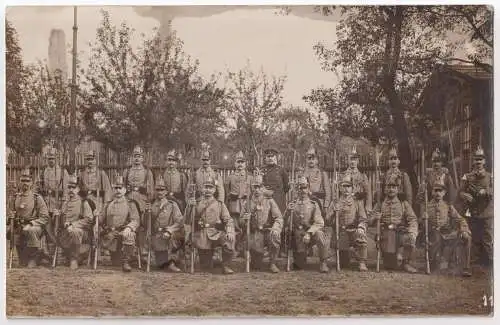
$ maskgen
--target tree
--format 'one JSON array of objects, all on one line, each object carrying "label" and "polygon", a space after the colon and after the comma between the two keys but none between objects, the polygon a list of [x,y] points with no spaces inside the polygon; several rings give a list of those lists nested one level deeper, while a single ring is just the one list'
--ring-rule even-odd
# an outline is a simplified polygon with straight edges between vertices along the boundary
[{"label": "tree", "polygon": [[206,81],[198,75],[198,62],[193,62],[182,50],[182,43],[173,35],[163,39],[159,34],[149,38],[142,34],[144,41],[141,48],[134,50],[131,45],[131,40],[134,30],[124,23],[118,28],[112,25],[108,13],[103,11],[103,18],[96,35],[97,41],[92,45],[89,69],[85,71],[83,84],[86,90],[83,94],[85,98],[85,125],[88,132],[112,148],[120,150],[130,149],[135,143],[147,146],[167,148],[181,140],[187,139],[190,131],[191,141],[198,141],[199,137],[217,132],[223,121],[220,115],[224,92],[216,86],[217,78]]},{"label": "tree", "polygon": [[261,147],[265,140],[271,133],[276,121],[276,114],[282,106],[284,84],[286,79],[283,75],[279,77],[266,75],[262,68],[256,73],[251,70],[249,61],[246,66],[237,72],[228,72],[226,78],[226,84],[227,94],[226,105],[227,111],[225,114],[226,119],[235,122],[228,125],[228,131],[239,147],[243,147],[246,151],[250,153],[250,161],[254,161],[256,155],[258,159],[258,148]]}]

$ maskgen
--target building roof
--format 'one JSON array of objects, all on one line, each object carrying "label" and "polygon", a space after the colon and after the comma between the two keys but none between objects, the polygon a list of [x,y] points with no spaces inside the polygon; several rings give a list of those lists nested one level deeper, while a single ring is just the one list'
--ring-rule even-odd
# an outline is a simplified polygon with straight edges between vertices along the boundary
[{"label": "building roof", "polygon": [[493,78],[493,73],[490,71],[488,71],[481,67],[476,65],[464,65],[457,64],[453,65],[444,65],[439,67],[437,71],[448,71],[456,73],[463,76],[479,80],[488,80]]}]

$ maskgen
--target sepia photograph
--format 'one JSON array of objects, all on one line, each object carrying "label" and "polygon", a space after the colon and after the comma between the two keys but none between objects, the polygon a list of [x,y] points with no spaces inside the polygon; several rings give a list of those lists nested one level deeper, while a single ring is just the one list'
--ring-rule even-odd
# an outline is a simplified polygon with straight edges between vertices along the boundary
[{"label": "sepia photograph", "polygon": [[493,76],[494,6],[470,4],[402,5],[397,4],[223,5],[75,5],[69,3],[59,6],[5,6],[5,136],[5,302],[6,318],[213,317],[280,317],[471,316],[493,319],[494,167]]}]

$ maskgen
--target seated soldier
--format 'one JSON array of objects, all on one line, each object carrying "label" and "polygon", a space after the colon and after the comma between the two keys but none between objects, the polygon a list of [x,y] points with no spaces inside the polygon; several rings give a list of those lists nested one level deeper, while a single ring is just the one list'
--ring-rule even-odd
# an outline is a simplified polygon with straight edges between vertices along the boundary
[{"label": "seated soldier", "polygon": [[263,193],[264,189],[261,175],[256,175],[252,180],[252,195],[250,205],[250,211],[247,211],[247,206],[243,207],[244,211],[242,223],[242,228],[246,234],[247,221],[250,225],[250,237],[247,239],[251,257],[251,268],[257,270],[261,269],[265,248],[269,248],[270,262],[269,268],[272,273],[278,273],[279,270],[275,263],[278,256],[281,241],[280,236],[283,226],[283,220],[282,215],[276,203],[272,198],[264,197]]},{"label": "seated soldier", "polygon": [[[182,271],[176,265],[177,256],[176,253],[182,247],[184,240],[184,228],[183,217],[176,202],[167,198],[167,189],[163,177],[160,176],[156,183],[157,198],[153,203],[151,207],[151,218],[152,248],[154,251],[155,260],[157,267],[177,273]],[[150,204],[146,204],[146,211],[150,208]]]},{"label": "seated soldier", "polygon": [[33,268],[37,266],[37,262],[40,257],[42,246],[41,240],[44,232],[44,228],[49,221],[49,216],[47,207],[42,197],[38,194],[33,192],[33,180],[29,167],[21,171],[20,181],[21,183],[21,193],[17,193],[14,204],[14,214],[10,222],[14,222],[14,233],[9,235],[10,239],[14,235],[14,241],[21,266],[27,266],[29,268]]},{"label": "seated soldier", "polygon": [[98,222],[102,225],[101,238],[101,244],[103,248],[109,250],[113,265],[119,265],[121,259],[123,272],[128,272],[132,271],[129,263],[134,254],[136,239],[136,231],[140,223],[140,219],[137,204],[133,201],[129,200],[125,198],[126,188],[122,176],[117,176],[113,184],[113,188],[115,192],[113,200],[106,204],[100,217]]},{"label": "seated soldier", "polygon": [[62,218],[60,224],[62,229],[58,229],[58,244],[63,250],[65,255],[70,262],[70,269],[77,269],[81,246],[84,242],[88,242],[89,236],[89,232],[92,227],[93,221],[93,216],[91,207],[86,200],[82,200],[79,194],[80,190],[78,186],[78,181],[76,176],[70,176],[68,182],[68,200],[64,202],[61,211],[57,210],[54,211],[54,216]]},{"label": "seated soldier", "polygon": [[339,243],[334,243],[339,246],[339,261],[342,268],[349,266],[351,257],[349,248],[355,246],[360,271],[367,271],[366,263],[367,257],[367,237],[366,233],[367,225],[367,219],[364,207],[364,202],[355,198],[353,191],[352,179],[350,174],[344,174],[340,184],[340,196],[338,200],[331,205],[327,215],[327,220],[332,220],[335,229],[336,226],[336,214],[338,214],[339,226]]},{"label": "seated soldier", "polygon": [[403,262],[403,269],[410,273],[416,273],[417,271],[413,265],[415,260],[415,248],[416,238],[418,231],[418,225],[416,216],[410,204],[406,201],[402,200],[398,197],[399,177],[390,175],[387,179],[385,186],[385,197],[380,207],[378,203],[371,214],[372,218],[370,223],[374,223],[379,219],[381,224],[381,248],[384,268],[389,269],[397,269],[397,251],[400,247],[404,247]]},{"label": "seated soldier", "polygon": [[298,199],[289,203],[285,219],[292,218],[292,241],[291,246],[294,253],[293,259],[295,268],[302,269],[307,265],[307,252],[312,246],[317,245],[319,251],[320,263],[320,272],[325,273],[330,272],[326,261],[328,257],[328,243],[324,229],[324,220],[321,214],[321,210],[318,204],[309,198],[309,183],[306,177],[300,176],[297,181],[298,191]]},{"label": "seated soldier", "polygon": [[[234,224],[232,219],[226,206],[222,201],[215,198],[214,194],[216,190],[216,180],[211,177],[207,177],[203,183],[202,195],[198,203],[194,198],[189,200],[190,209],[195,208],[194,224],[195,228],[192,232],[194,246],[198,251],[201,267],[206,269],[212,267],[213,256],[213,252],[216,247],[222,246],[223,250],[222,255],[222,266],[224,274],[233,274],[234,272],[229,266],[234,254],[235,236]],[[186,224],[191,224],[191,220],[186,220]],[[191,215],[188,211],[187,215]]]},{"label": "seated soldier", "polygon": [[462,276],[471,276],[470,267],[471,232],[466,221],[457,211],[454,207],[443,200],[443,198],[446,194],[446,185],[442,178],[437,178],[432,187],[432,192],[433,198],[428,204],[426,213],[423,216],[424,220],[428,218],[429,240],[429,257],[431,264],[431,270],[435,270],[439,268],[441,270],[448,268],[448,263],[457,244],[460,244],[463,257],[463,263]]}]

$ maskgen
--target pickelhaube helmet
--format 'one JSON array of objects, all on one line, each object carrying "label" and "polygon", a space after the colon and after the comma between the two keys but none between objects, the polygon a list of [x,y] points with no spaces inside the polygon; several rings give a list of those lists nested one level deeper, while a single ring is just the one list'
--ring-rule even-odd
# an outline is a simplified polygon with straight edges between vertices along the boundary
[{"label": "pickelhaube helmet", "polygon": [[206,143],[202,143],[201,148],[201,159],[211,159],[210,146]]},{"label": "pickelhaube helmet", "polygon": [[340,185],[341,185],[345,184],[352,185],[352,179],[350,173],[344,173],[342,176],[342,177],[340,181]]},{"label": "pickelhaube helmet", "polygon": [[479,144],[475,152],[474,153],[474,158],[485,158],[485,154],[483,149]]},{"label": "pickelhaube helmet", "polygon": [[30,168],[26,167],[21,170],[20,179],[27,179],[31,180],[32,178],[32,176]]},{"label": "pickelhaube helmet", "polygon": [[280,152],[274,147],[268,147],[264,149],[263,153],[266,154],[272,154],[276,155]]},{"label": "pickelhaube helmet", "polygon": [[95,158],[96,155],[94,150],[88,150],[85,154],[85,158]]},{"label": "pickelhaube helmet", "polygon": [[299,175],[297,178],[297,186],[299,187],[303,186],[307,186],[309,185],[309,181],[307,177],[303,175]]},{"label": "pickelhaube helmet", "polygon": [[206,178],[203,184],[205,185],[203,186],[210,186],[215,187],[217,183],[217,181],[211,176],[210,176]]},{"label": "pickelhaube helmet", "polygon": [[138,156],[142,156],[144,155],[144,151],[143,151],[142,147],[141,147],[137,145],[136,145],[133,150],[133,156],[140,155]]},{"label": "pickelhaube helmet", "polygon": [[178,158],[176,154],[176,150],[174,149],[170,150],[167,153],[167,159],[173,159],[177,160]]},{"label": "pickelhaube helmet", "polygon": [[351,152],[349,154],[350,159],[359,158],[359,155],[357,151],[356,145],[353,145]]},{"label": "pickelhaube helmet", "polygon": [[69,175],[68,180],[68,185],[77,185],[78,183],[78,177],[75,175]]},{"label": "pickelhaube helmet", "polygon": [[391,156],[392,157],[399,157],[397,149],[395,146],[392,146],[389,151],[388,154],[390,159]]},{"label": "pickelhaube helmet", "polygon": [[436,148],[434,152],[432,154],[431,159],[433,162],[436,161],[442,161],[442,155],[439,148]]},{"label": "pickelhaube helmet", "polygon": [[166,188],[166,186],[164,180],[162,176],[159,176],[158,180],[156,182],[155,186],[156,190],[162,190]]},{"label": "pickelhaube helmet", "polygon": [[316,157],[317,155],[317,154],[316,150],[312,144],[311,144],[309,148],[306,153],[306,156],[309,157]]},{"label": "pickelhaube helmet", "polygon": [[444,174],[439,177],[436,178],[432,185],[434,189],[435,188],[437,187],[440,188],[444,189],[446,188],[444,180],[444,176],[445,176]]},{"label": "pickelhaube helmet", "polygon": [[235,156],[235,161],[245,161],[246,159],[244,153],[242,151],[238,151],[236,155]]},{"label": "pickelhaube helmet", "polygon": [[263,184],[263,178],[262,173],[258,170],[256,170],[253,175],[251,185],[254,186],[262,186]]},{"label": "pickelhaube helmet", "polygon": [[391,174],[386,177],[386,182],[385,180],[386,185],[395,185],[399,186],[400,184],[400,180],[399,176],[398,176],[394,174]]},{"label": "pickelhaube helmet", "polygon": [[47,158],[56,158],[57,156],[57,149],[51,146],[48,150],[47,153]]},{"label": "pickelhaube helmet", "polygon": [[125,185],[123,176],[122,175],[119,175],[115,176],[113,183],[113,187],[123,187]]}]

